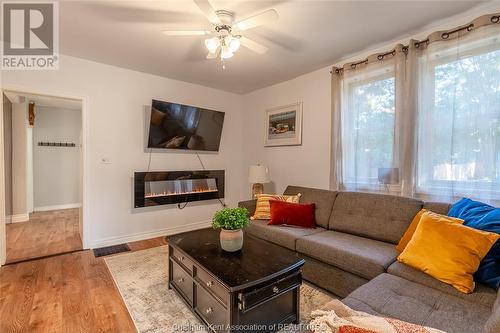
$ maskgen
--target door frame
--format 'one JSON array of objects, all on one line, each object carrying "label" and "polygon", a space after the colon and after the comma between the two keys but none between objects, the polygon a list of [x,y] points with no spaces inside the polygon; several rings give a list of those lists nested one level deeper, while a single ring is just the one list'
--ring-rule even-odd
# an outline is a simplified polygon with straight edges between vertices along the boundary
[{"label": "door frame", "polygon": [[[81,215],[82,232],[81,236],[83,249],[90,249],[91,239],[91,226],[89,216],[87,188],[89,183],[88,170],[88,151],[87,147],[89,139],[88,114],[88,96],[63,92],[39,89],[13,85],[3,85],[0,90],[1,94],[10,91],[23,94],[41,95],[47,97],[61,98],[77,100],[81,102],[82,131],[81,148],[81,190],[82,200]],[[0,193],[0,266],[4,265],[6,261],[6,233],[5,222],[6,218],[5,213],[5,192],[3,189]],[[2,144],[0,148],[0,188],[5,189],[4,168],[4,150]],[[3,102],[0,108],[0,134],[3,139]]]}]

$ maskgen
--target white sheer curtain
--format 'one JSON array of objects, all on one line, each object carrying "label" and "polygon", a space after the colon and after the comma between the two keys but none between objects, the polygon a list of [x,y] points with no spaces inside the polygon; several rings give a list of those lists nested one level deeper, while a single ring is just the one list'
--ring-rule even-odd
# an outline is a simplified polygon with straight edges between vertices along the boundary
[{"label": "white sheer curtain", "polygon": [[342,162],[340,166],[339,179],[343,189],[354,190],[399,191],[400,182],[399,167],[399,136],[398,132],[403,91],[401,87],[402,81],[401,75],[404,71],[404,54],[399,44],[392,53],[369,58],[367,63],[358,65],[354,69],[349,65],[344,68],[341,84],[340,107],[341,136],[340,140],[342,148],[340,154]]},{"label": "white sheer curtain", "polygon": [[496,205],[500,204],[500,28],[498,13],[479,17],[468,24],[446,31],[437,31],[422,41],[411,40],[407,48],[399,45],[391,52],[373,55],[362,61],[347,64],[340,68],[333,68],[332,79],[332,156],[331,189],[380,191],[432,200],[453,201],[463,196],[479,199]]},{"label": "white sheer curtain", "polygon": [[409,49],[409,62],[415,59],[415,67],[408,79],[416,83],[415,105],[417,117],[417,150],[415,155],[416,171],[414,182],[414,190],[417,195],[450,201],[462,196],[472,197],[486,201],[493,202],[500,199],[500,31],[498,26],[494,25],[481,28],[449,41],[435,41],[419,49]]}]

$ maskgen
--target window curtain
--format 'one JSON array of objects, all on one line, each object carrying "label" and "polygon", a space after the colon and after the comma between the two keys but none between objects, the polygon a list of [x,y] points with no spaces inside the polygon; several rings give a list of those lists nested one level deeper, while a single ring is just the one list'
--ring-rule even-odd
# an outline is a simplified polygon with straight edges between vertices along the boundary
[{"label": "window curtain", "polygon": [[403,45],[397,45],[392,51],[373,55],[361,62],[347,64],[340,68],[335,68],[332,74],[332,135],[332,187],[341,190],[370,190],[399,191],[400,178],[399,169],[399,161],[400,149],[399,142],[400,112],[404,100],[401,87],[404,79],[404,65],[405,57]]},{"label": "window curtain", "polygon": [[380,191],[433,200],[452,201],[461,196],[466,196],[497,204],[500,198],[500,35],[499,13],[483,16],[465,25],[445,31],[437,31],[421,41],[411,40],[407,46],[397,45],[392,51],[373,55],[362,61],[350,63],[332,69],[332,115],[331,188],[339,190],[359,190]]},{"label": "window curtain", "polygon": [[415,126],[408,125],[408,134],[412,136],[406,142],[407,153],[405,157],[404,180],[408,186],[403,186],[403,193],[435,200],[452,201],[464,196],[494,203],[500,199],[500,30],[498,25],[492,25],[491,16],[484,16],[467,25],[459,27],[460,31],[451,34],[447,31],[432,33],[425,42],[411,41],[408,49],[407,72],[407,109],[415,121]]},{"label": "window curtain", "polygon": [[341,119],[342,119],[341,112],[342,78],[342,70],[339,68],[333,68],[331,77],[332,101],[332,110],[331,125],[332,141],[330,163],[331,166],[330,171],[330,189],[339,191],[344,189],[342,185],[342,150]]}]

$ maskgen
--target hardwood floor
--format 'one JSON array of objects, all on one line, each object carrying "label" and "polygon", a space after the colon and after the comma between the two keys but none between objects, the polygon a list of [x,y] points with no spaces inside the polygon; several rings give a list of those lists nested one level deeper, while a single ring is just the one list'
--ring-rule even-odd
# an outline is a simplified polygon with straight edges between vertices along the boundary
[{"label": "hardwood floor", "polygon": [[39,212],[31,214],[28,222],[6,224],[7,252],[7,263],[73,251],[82,249],[82,244],[79,232],[78,209],[65,209],[46,212]]},{"label": "hardwood floor", "polygon": [[167,241],[166,241],[165,237],[159,237],[155,238],[141,241],[127,243],[131,251],[138,251],[146,249],[160,246],[165,245],[167,245]]},{"label": "hardwood floor", "polygon": [[[95,258],[92,251],[87,250],[0,267],[0,333],[22,332],[136,332],[135,327],[102,257]],[[136,251],[167,244],[165,239],[162,237],[128,244],[132,251]]]}]

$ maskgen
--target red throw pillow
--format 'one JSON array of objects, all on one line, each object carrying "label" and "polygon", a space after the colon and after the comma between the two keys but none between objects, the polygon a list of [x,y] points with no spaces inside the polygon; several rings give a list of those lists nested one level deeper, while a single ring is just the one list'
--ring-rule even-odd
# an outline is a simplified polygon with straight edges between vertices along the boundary
[{"label": "red throw pillow", "polygon": [[315,203],[292,203],[274,200],[270,200],[270,218],[269,225],[279,225],[284,224],[307,228],[315,228],[316,225],[315,220]]}]

